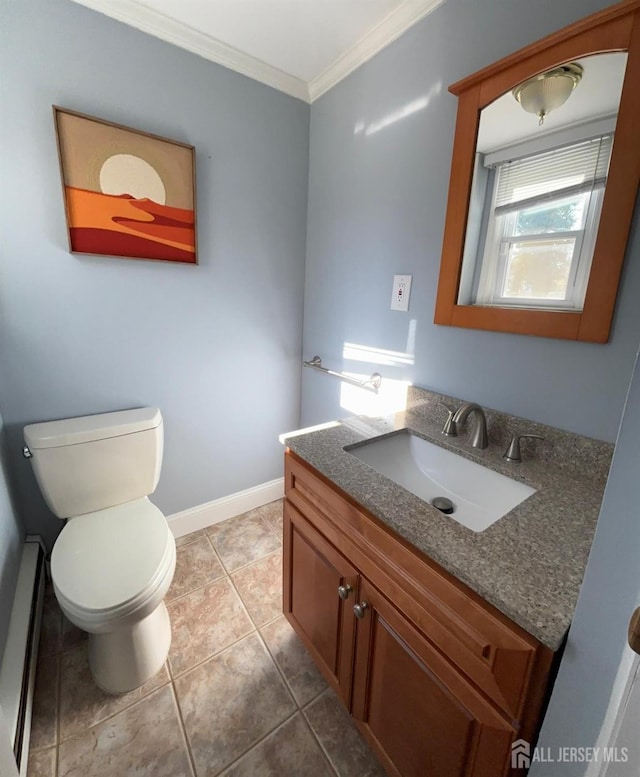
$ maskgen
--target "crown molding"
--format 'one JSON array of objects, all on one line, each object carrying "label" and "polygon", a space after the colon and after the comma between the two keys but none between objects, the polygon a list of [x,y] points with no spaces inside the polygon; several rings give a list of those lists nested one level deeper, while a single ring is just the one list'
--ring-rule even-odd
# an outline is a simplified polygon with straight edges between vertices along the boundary
[{"label": "crown molding", "polygon": [[266,63],[217,40],[148,7],[131,0],[71,0],[76,3],[101,13],[177,46],[308,103],[309,99],[309,91],[306,82]]},{"label": "crown molding", "polygon": [[362,65],[403,34],[411,27],[445,2],[447,0],[406,0],[403,4],[391,12],[366,34],[353,46],[345,52],[327,69],[308,83],[309,102],[313,102],[347,76]]},{"label": "crown molding", "polygon": [[311,103],[399,37],[411,27],[447,0],[407,0],[391,12],[323,72],[308,83],[169,17],[133,0],[71,0],[76,3],[140,30],[308,103]]}]

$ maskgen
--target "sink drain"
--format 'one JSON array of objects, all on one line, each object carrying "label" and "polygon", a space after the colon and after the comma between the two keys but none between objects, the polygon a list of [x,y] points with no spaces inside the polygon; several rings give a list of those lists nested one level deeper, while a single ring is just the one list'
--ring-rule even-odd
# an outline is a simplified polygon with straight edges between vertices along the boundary
[{"label": "sink drain", "polygon": [[439,510],[445,514],[452,514],[454,511],[454,507],[453,502],[449,499],[445,497],[436,497],[432,500],[431,504]]}]

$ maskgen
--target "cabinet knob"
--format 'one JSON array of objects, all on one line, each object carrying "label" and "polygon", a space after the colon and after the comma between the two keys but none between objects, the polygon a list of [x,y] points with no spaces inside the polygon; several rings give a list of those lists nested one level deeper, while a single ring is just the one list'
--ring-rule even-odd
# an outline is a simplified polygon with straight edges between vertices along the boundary
[{"label": "cabinet knob", "polygon": [[341,599],[344,600],[348,599],[349,596],[353,590],[352,586],[348,584],[338,586],[338,594]]},{"label": "cabinet knob", "polygon": [[365,600],[359,604],[354,605],[353,609],[355,614],[358,619],[362,619],[365,617],[365,613],[369,606],[367,602]]}]

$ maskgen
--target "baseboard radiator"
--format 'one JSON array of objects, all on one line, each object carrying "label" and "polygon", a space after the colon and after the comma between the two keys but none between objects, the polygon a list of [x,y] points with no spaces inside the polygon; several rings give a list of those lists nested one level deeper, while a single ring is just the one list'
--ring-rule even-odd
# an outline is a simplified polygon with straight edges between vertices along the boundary
[{"label": "baseboard radiator", "polygon": [[11,613],[5,649],[0,668],[0,704],[5,732],[4,738],[13,752],[16,768],[14,773],[23,777],[27,772],[31,718],[38,648],[42,615],[45,583],[45,554],[39,537],[28,537],[23,547],[14,600]]}]

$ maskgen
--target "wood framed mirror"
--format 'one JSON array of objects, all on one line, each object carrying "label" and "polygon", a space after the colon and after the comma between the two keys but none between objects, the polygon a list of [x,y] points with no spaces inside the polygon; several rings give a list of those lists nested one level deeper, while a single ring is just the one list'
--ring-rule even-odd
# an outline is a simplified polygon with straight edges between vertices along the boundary
[{"label": "wood framed mirror", "polygon": [[[440,273],[434,320],[436,324],[601,343],[608,340],[640,176],[640,0],[625,0],[537,42],[451,86],[449,90],[459,98]],[[584,79],[567,102],[548,116],[540,116],[546,125],[538,135],[538,118],[519,105],[514,93],[525,82],[560,68],[570,69]],[[503,147],[491,154],[486,153],[485,120],[500,102],[519,114],[512,120],[497,112],[503,131],[528,117],[530,129],[527,138],[500,137]],[[617,116],[609,104],[601,109],[590,84],[600,72],[600,93],[619,94]],[[540,178],[542,169],[555,170],[556,188],[541,195],[531,171]],[[575,177],[575,158],[590,159],[592,173]],[[579,103],[594,105],[594,116],[580,115]],[[574,113],[578,118],[566,127],[555,119]],[[546,279],[522,276],[528,266]],[[561,147],[563,156],[559,163],[556,155]]]}]

